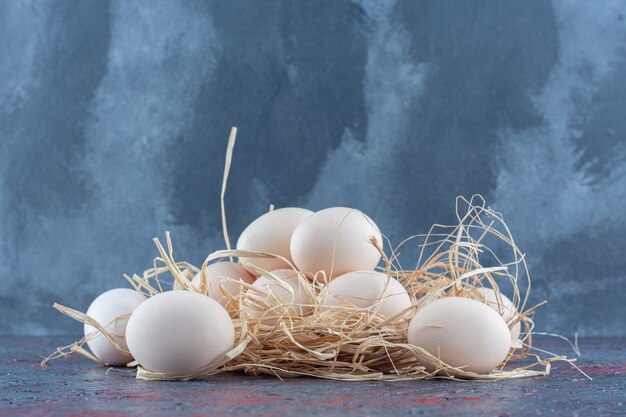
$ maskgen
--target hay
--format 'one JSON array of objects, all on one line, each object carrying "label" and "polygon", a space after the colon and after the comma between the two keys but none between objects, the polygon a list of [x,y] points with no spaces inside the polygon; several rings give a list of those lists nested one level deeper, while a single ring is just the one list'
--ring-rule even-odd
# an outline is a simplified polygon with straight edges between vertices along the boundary
[{"label": "hay", "polygon": [[[282,259],[298,274],[300,289],[310,296],[311,304],[294,304],[269,290],[265,291],[240,281],[243,290],[236,296],[222,286],[226,309],[233,319],[237,341],[235,347],[224,357],[200,369],[186,373],[155,372],[141,367],[137,367],[137,378],[149,380],[180,380],[203,379],[222,372],[242,371],[248,374],[267,374],[279,377],[306,376],[346,381],[399,380],[416,380],[438,378],[485,381],[549,375],[552,362],[563,361],[573,364],[574,360],[547,352],[547,358],[540,357],[532,343],[535,310],[541,305],[528,306],[531,281],[523,252],[518,248],[501,214],[488,207],[482,197],[476,195],[469,199],[458,197],[456,201],[456,225],[433,225],[427,234],[411,236],[387,254],[372,240],[382,256],[384,266],[380,269],[391,279],[396,279],[404,286],[415,303],[412,307],[390,318],[385,318],[376,313],[381,300],[369,308],[326,306],[320,302],[319,292],[328,281],[324,274],[303,274],[286,259],[269,253],[231,250],[226,224],[224,197],[236,132],[233,128],[229,141],[221,196],[223,228],[226,249],[211,253],[199,268],[187,262],[175,261],[170,233],[166,232],[166,249],[157,238],[153,239],[159,253],[152,267],[140,275],[124,276],[135,289],[147,298],[164,291],[164,287],[201,293],[206,291],[206,267],[211,262],[239,257],[254,258],[276,257]],[[512,300],[519,313],[507,323],[510,327],[519,321],[523,327],[518,346],[512,348],[506,360],[489,374],[477,374],[447,365],[421,348],[407,344],[406,327],[414,312],[425,304],[438,298],[456,296],[475,298],[477,289],[483,286],[493,288],[499,302],[502,285],[512,289]],[[60,348],[42,362],[42,367],[49,360],[76,352],[101,363],[82,347],[88,337],[67,346]],[[419,244],[415,268],[406,269],[400,264],[399,253],[416,240]],[[55,304],[55,308],[74,319],[91,324],[114,343],[116,339],[86,315]],[[279,278],[251,264],[246,266],[266,276],[293,295],[292,288]],[[203,271],[200,289],[191,285],[191,280],[198,271]],[[261,317],[253,320],[247,312],[251,309],[261,311]],[[309,314],[301,316],[301,307],[306,307]]]},{"label": "hay", "polygon": [[54,359],[68,356],[73,353],[78,353],[97,363],[104,365],[110,365],[102,361],[83,347],[84,344],[97,337],[101,334],[119,351],[127,354],[131,354],[121,346],[120,341],[124,340],[125,336],[111,333],[105,329],[117,325],[117,322],[122,320],[126,321],[130,315],[128,314],[119,316],[115,318],[109,323],[103,326],[95,320],[86,314],[56,303],[52,306],[61,313],[82,323],[92,325],[97,330],[88,334],[79,340],[67,346],[58,347],[55,352],[43,359],[40,365],[43,368],[47,367],[47,362]]}]

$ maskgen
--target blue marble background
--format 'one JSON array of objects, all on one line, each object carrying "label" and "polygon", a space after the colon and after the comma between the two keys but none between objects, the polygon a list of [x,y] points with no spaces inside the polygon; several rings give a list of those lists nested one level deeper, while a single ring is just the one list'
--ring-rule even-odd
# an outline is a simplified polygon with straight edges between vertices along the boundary
[{"label": "blue marble background", "polygon": [[626,335],[626,152],[626,3],[622,1],[386,1],[298,1],[254,2],[158,1],[0,1],[0,300],[0,334],[59,334],[80,332],[80,326],[50,309],[54,301],[83,310],[100,291],[125,284],[120,275],[148,268],[156,253],[151,238],[172,230],[178,258],[200,263],[209,252],[223,247],[219,210],[219,195],[226,139],[231,125],[240,127],[227,201],[233,238],[271,203],[280,206],[299,205],[314,209],[335,205],[356,206],[371,215],[394,243],[411,234],[425,232],[432,223],[454,222],[454,197],[481,193],[490,205],[503,213],[527,257],[534,280],[532,301],[550,300],[537,316],[538,329],[572,335]]}]

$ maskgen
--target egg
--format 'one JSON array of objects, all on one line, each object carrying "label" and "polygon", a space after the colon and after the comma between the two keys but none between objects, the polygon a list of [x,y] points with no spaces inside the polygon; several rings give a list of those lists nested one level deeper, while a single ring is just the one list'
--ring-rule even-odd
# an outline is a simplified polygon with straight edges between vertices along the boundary
[{"label": "egg", "polygon": [[[296,315],[303,316],[311,312],[314,301],[313,295],[305,287],[304,278],[299,278],[297,272],[290,269],[278,269],[270,272],[275,276],[283,281],[290,289],[284,287],[276,281],[266,276],[262,276],[257,279],[247,293],[243,308],[249,318],[258,319],[265,315],[267,311],[271,311],[268,315],[279,315],[285,312],[280,306],[284,303],[292,305],[287,307],[290,315]],[[253,289],[263,292],[265,295],[258,294]],[[268,320],[268,322],[273,322],[273,320]]]},{"label": "egg", "polygon": [[[128,350],[125,340],[125,335],[128,319],[131,313],[144,301],[144,297],[135,290],[124,288],[119,288],[106,291],[93,300],[88,309],[86,314],[95,320],[109,332],[115,340],[124,350]],[[120,351],[102,334],[94,327],[88,324],[84,324],[84,334],[86,336],[94,332],[99,334],[87,342],[89,348],[94,355],[102,361],[110,365],[125,365],[133,360],[132,355]],[[115,319],[121,316],[127,316],[116,320]]]},{"label": "egg", "polygon": [[161,372],[189,372],[205,366],[220,358],[233,347],[235,334],[233,323],[229,315],[221,305],[211,298],[198,293],[187,291],[168,291],[156,295],[143,302],[134,312],[129,319],[126,332],[126,339],[130,352],[138,363],[149,370]]},{"label": "egg", "polygon": [[[511,344],[511,337],[510,332],[504,320],[495,310],[480,302],[469,298],[453,297],[448,297],[435,300],[417,311],[410,323],[408,330],[408,342],[413,345],[422,348],[448,365],[454,367],[461,368],[466,371],[482,374],[486,374],[490,372],[507,357]],[[428,371],[435,371],[435,367],[424,363]]]},{"label": "egg", "polygon": [[[301,208],[289,207],[274,210],[267,213],[258,218],[254,221],[243,231],[238,240],[236,246],[237,250],[263,252],[281,256],[294,263],[290,252],[290,243],[293,232],[300,223],[313,214],[313,211]],[[250,263],[267,271],[287,268],[291,267],[284,261],[277,258],[255,258],[239,257],[239,262],[244,266]],[[253,271],[249,271],[256,276],[261,275]]]},{"label": "egg", "polygon": [[377,312],[385,318],[389,318],[411,307],[411,300],[405,288],[395,278],[390,278],[384,273],[372,271],[356,271],[342,275],[334,279],[325,287],[320,296],[321,304],[328,306],[354,306],[362,308],[368,308],[377,304]]},{"label": "egg", "polygon": [[222,305],[226,303],[228,299],[221,290],[220,285],[224,287],[232,296],[236,297],[241,291],[242,285],[227,278],[229,278],[251,284],[257,279],[245,269],[241,264],[229,262],[217,262],[206,266],[206,279],[207,289],[202,283],[202,271],[198,272],[191,281],[192,285],[218,302]]},{"label": "egg", "polygon": [[328,279],[355,271],[373,270],[381,259],[379,251],[372,244],[369,238],[374,237],[381,248],[383,247],[382,237],[378,228],[370,218],[358,210],[344,207],[334,207],[318,211],[301,222],[295,230],[291,239],[291,254],[296,265],[300,270],[311,273],[323,271]]},{"label": "egg", "polygon": [[[499,300],[494,290],[490,288],[479,288],[476,290],[479,294],[479,300],[485,303],[499,313],[504,320],[508,325],[518,317],[518,312],[513,302],[503,294],[500,293],[500,298]],[[521,331],[521,322],[518,321],[514,324],[509,326],[512,340],[515,342],[516,346],[519,345],[519,338]]]}]

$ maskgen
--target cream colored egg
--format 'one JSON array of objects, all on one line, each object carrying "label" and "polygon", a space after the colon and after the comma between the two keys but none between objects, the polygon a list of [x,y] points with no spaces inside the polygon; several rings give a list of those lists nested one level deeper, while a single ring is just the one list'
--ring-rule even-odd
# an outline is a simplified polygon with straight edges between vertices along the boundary
[{"label": "cream colored egg", "polygon": [[252,284],[256,278],[245,269],[241,264],[229,262],[218,262],[206,266],[206,276],[204,284],[202,280],[202,271],[198,272],[191,281],[192,285],[221,304],[225,304],[228,299],[221,289],[220,285],[233,296],[237,297],[242,289],[242,284],[231,280],[235,280],[249,284]]},{"label": "cream colored egg", "polygon": [[166,372],[189,372],[207,365],[220,358],[233,347],[235,334],[232,320],[224,308],[214,300],[201,294],[188,291],[169,291],[153,296],[142,303],[131,316],[127,326],[126,337],[129,349],[136,361],[142,366],[153,371]]},{"label": "cream colored egg", "polygon": [[[490,372],[507,357],[510,349],[511,339],[510,331],[501,316],[494,310],[481,302],[467,298],[455,297],[449,297],[436,300],[428,304],[416,312],[410,323],[408,330],[408,342],[427,351],[450,366],[461,368],[466,371],[485,374]],[[436,370],[431,366],[424,364],[429,371]]]},{"label": "cream colored egg", "polygon": [[386,274],[374,271],[356,271],[342,275],[334,279],[325,287],[320,296],[321,304],[329,306],[354,306],[362,308],[369,308],[376,305],[376,311],[386,318],[392,317],[411,307],[411,300],[405,288],[395,278],[389,278]]},{"label": "cream colored egg", "polygon": [[[274,210],[263,215],[255,220],[243,231],[238,240],[236,246],[237,250],[253,251],[269,253],[281,256],[293,263],[292,257],[290,251],[290,243],[293,232],[300,223],[314,213],[309,210],[301,208],[288,207]],[[262,269],[269,271],[280,269],[289,268],[288,264],[280,259],[276,258],[252,258],[240,257],[239,262],[244,266],[250,263]],[[251,271],[256,276],[260,275]]]},{"label": "cream colored egg", "polygon": [[271,271],[271,274],[283,281],[284,286],[277,281],[268,277],[264,276],[259,277],[248,291],[243,307],[248,318],[258,319],[264,316],[274,316],[286,313],[293,315],[303,316],[311,312],[314,300],[311,286],[311,291],[307,291],[305,277],[299,277],[295,271],[288,269],[282,269]]},{"label": "cream colored egg", "polygon": [[503,294],[500,293],[500,299],[498,299],[495,291],[490,288],[479,288],[476,290],[479,294],[479,300],[485,303],[499,313],[509,326],[511,333],[511,339],[515,342],[516,346],[519,345],[519,338],[521,331],[521,322],[518,321],[511,325],[510,323],[514,322],[518,316],[517,309],[511,300]]},{"label": "cream colored egg", "polygon": [[339,276],[349,272],[373,270],[379,262],[381,257],[379,252],[372,244],[369,238],[374,237],[382,249],[383,245],[382,237],[378,228],[371,219],[358,210],[344,207],[333,207],[316,212],[301,223],[294,232],[291,241],[291,253],[298,268],[303,271],[313,273],[324,271],[327,278]]},{"label": "cream colored egg", "polygon": [[[117,288],[105,292],[95,298],[89,307],[86,314],[95,320],[111,334],[115,340],[124,350],[128,350],[125,340],[126,327],[130,314],[144,301],[144,297],[135,290],[124,288]],[[94,327],[88,324],[84,324],[84,334],[86,336],[94,332],[98,332],[97,336],[87,342],[89,348],[96,357],[106,363],[112,365],[125,365],[133,360],[132,356],[119,350],[101,333]]]}]

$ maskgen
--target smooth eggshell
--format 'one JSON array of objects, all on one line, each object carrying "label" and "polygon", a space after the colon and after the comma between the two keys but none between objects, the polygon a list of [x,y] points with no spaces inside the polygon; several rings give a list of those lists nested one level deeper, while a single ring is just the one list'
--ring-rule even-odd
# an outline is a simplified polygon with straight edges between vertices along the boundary
[{"label": "smooth eggshell", "polygon": [[362,308],[368,308],[376,304],[379,300],[377,312],[388,319],[411,307],[411,300],[405,288],[395,278],[389,278],[386,274],[374,271],[356,271],[339,276],[330,282],[321,293],[320,298],[323,305],[334,306],[354,306]]},{"label": "smooth eggshell", "polygon": [[[511,335],[506,323],[496,311],[481,302],[467,298],[455,297],[448,297],[433,301],[417,311],[410,323],[408,330],[408,343],[424,349],[450,366],[461,368],[466,371],[482,374],[486,374],[490,372],[505,359],[509,352],[511,344]],[[435,371],[434,367],[424,364],[429,371]]]},{"label": "smooth eggshell", "polygon": [[142,303],[131,316],[127,326],[126,337],[129,350],[140,365],[150,370],[162,372],[188,372],[202,367],[221,357],[233,347],[235,334],[232,320],[224,308],[214,300],[201,294],[188,291],[170,291],[155,295]]},{"label": "smooth eggshell", "polygon": [[[129,315],[145,300],[143,296],[134,290],[123,288],[117,288],[105,292],[95,298],[89,307],[86,314],[95,320],[109,332],[123,349],[128,350],[125,340],[126,327]],[[94,355],[105,363],[112,365],[125,365],[133,360],[131,355],[120,351],[103,335],[100,333],[96,336],[87,342],[89,348]],[[84,334],[87,335],[93,332],[97,332],[96,328],[88,324],[84,324]],[[117,318],[124,315],[128,315],[125,318],[114,321]]]},{"label": "smooth eggshell", "polygon": [[[479,288],[475,291],[478,291],[481,297],[479,300],[485,303],[499,313],[508,325],[510,323],[515,320],[518,315],[517,310],[513,302],[503,294],[500,293],[500,299],[499,301],[495,291],[490,288]],[[521,331],[521,322],[519,320],[509,327],[510,329],[512,341],[519,343],[519,338]]]},{"label": "smooth eggshell", "polygon": [[[243,231],[238,240],[236,246],[237,250],[253,251],[269,253],[281,256],[294,263],[290,252],[290,242],[294,231],[301,222],[313,214],[313,212],[302,208],[288,207],[274,210],[263,215],[255,220]],[[288,264],[282,260],[277,258],[253,258],[239,257],[239,262],[244,266],[250,263],[267,271],[289,268]],[[260,275],[251,271],[256,276]]]},{"label": "smooth eggshell", "polygon": [[[206,283],[208,284],[208,295],[221,304],[226,304],[227,298],[221,290],[220,285],[224,287],[232,296],[236,297],[241,291],[242,285],[227,279],[229,278],[251,284],[257,279],[245,269],[241,264],[229,262],[217,262],[206,266]],[[194,277],[191,282],[193,286],[197,288],[202,292],[206,294],[207,290],[202,284],[201,275],[203,271],[199,271]]]},{"label": "smooth eggshell", "polygon": [[[288,304],[294,304],[288,309],[291,315],[296,314],[303,316],[309,313],[312,309],[313,299],[303,286],[302,278],[299,278],[295,271],[289,269],[271,270],[272,275],[280,279],[291,288],[292,292],[282,286],[276,281],[265,276],[259,277],[251,287],[262,291],[268,295],[262,296],[249,289],[246,297],[255,301],[251,302],[247,300],[244,303],[244,310],[248,317],[256,319],[260,318],[264,315],[266,311],[281,305],[281,300]],[[283,313],[282,309],[278,308],[272,311],[269,315],[277,315]],[[264,308],[264,311],[258,308]]]},{"label": "smooth eggshell", "polygon": [[312,273],[324,271],[327,278],[339,276],[349,272],[373,270],[380,260],[381,256],[377,249],[371,243],[370,238],[374,237],[382,249],[383,245],[381,233],[372,220],[363,213],[355,209],[340,207],[333,207],[316,212],[301,223],[294,232],[291,241],[291,252],[294,262],[301,271]]}]

